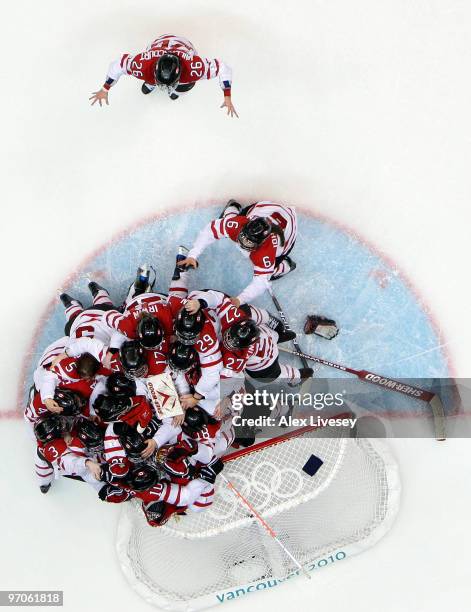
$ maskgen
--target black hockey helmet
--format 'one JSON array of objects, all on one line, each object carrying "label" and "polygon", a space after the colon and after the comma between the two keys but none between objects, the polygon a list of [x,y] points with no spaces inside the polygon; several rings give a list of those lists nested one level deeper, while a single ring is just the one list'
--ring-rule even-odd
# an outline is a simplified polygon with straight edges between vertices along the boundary
[{"label": "black hockey helmet", "polygon": [[178,83],[181,75],[181,63],[180,59],[177,55],[170,53],[166,53],[159,58],[155,67],[155,78],[158,85],[174,86]]},{"label": "black hockey helmet", "polygon": [[178,372],[187,372],[192,368],[198,364],[198,354],[194,348],[179,341],[174,341],[170,347],[168,357],[168,364],[171,369]]},{"label": "black hockey helmet", "polygon": [[222,340],[225,348],[229,350],[242,350],[247,348],[255,342],[259,338],[260,332],[259,328],[255,322],[251,319],[244,319],[244,320],[236,322],[224,331]]},{"label": "black hockey helmet", "polygon": [[239,233],[237,237],[238,244],[242,249],[250,251],[254,250],[260,246],[272,232],[272,224],[268,218],[256,217],[257,218],[250,219],[244,226]]},{"label": "black hockey helmet", "polygon": [[193,438],[204,426],[208,424],[209,420],[209,416],[207,412],[202,409],[198,407],[186,409],[185,415],[185,419],[181,426],[184,433]]},{"label": "black hockey helmet", "polygon": [[145,354],[145,351],[138,341],[130,340],[123,343],[120,349],[120,360],[126,375],[136,378],[146,377],[148,372],[148,367]]},{"label": "black hockey helmet", "polygon": [[125,451],[128,458],[134,463],[139,463],[145,460],[141,458],[141,453],[146,447],[143,436],[134,428],[128,424],[120,421],[114,424],[113,427],[114,433],[118,436],[120,443]]},{"label": "black hockey helmet", "polygon": [[105,430],[92,421],[86,418],[80,418],[75,426],[76,435],[82,442],[88,450],[97,452],[103,449]]},{"label": "black hockey helmet", "polygon": [[121,372],[114,372],[106,379],[106,389],[109,395],[116,397],[130,397],[136,395],[137,391],[135,381],[131,379]]},{"label": "black hockey helmet", "polygon": [[93,406],[96,413],[103,422],[107,423],[115,421],[128,412],[132,405],[132,399],[128,396],[113,396],[99,395],[96,399]]},{"label": "black hockey helmet", "polygon": [[140,343],[145,349],[156,349],[161,345],[164,339],[164,331],[158,319],[147,313],[143,313],[137,325],[137,336]]},{"label": "black hockey helmet", "polygon": [[189,345],[195,344],[204,326],[205,320],[205,314],[200,310],[192,315],[183,307],[178,313],[175,322],[175,333],[178,339],[182,344]]},{"label": "black hockey helmet", "polygon": [[63,416],[75,416],[79,415],[86,404],[86,400],[80,394],[69,389],[61,389],[57,388],[55,391],[54,400],[59,406],[63,408],[62,412],[60,414]]},{"label": "black hockey helmet", "polygon": [[43,445],[53,440],[62,438],[64,430],[63,420],[57,415],[51,415],[37,422],[34,426],[34,432],[36,437]]},{"label": "black hockey helmet", "polygon": [[160,481],[159,473],[152,465],[142,464],[132,468],[126,480],[128,485],[135,491],[145,491],[156,485]]}]

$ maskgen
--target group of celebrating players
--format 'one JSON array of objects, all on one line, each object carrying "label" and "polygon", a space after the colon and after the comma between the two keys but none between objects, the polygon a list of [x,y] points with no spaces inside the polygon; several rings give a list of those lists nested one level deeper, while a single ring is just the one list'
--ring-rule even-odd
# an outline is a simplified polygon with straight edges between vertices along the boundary
[{"label": "group of celebrating players", "polygon": [[[65,336],[48,346],[39,360],[25,413],[25,419],[35,439],[35,464],[41,492],[47,493],[56,477],[64,476],[84,481],[93,487],[102,501],[118,503],[138,498],[150,526],[163,525],[174,513],[197,512],[207,509],[213,502],[215,481],[223,466],[222,457],[234,443],[248,444],[247,440],[234,440],[230,396],[243,391],[246,380],[275,381],[282,378],[295,387],[314,373],[311,368],[299,368],[279,362],[278,344],[295,339],[296,334],[266,310],[252,305],[253,300],[296,267],[289,255],[295,243],[297,227],[296,213],[292,207],[265,201],[244,207],[230,199],[219,216],[200,231],[191,250],[179,246],[175,268],[167,293],[154,292],[155,272],[150,266],[141,265],[121,307],[114,305],[107,290],[94,281],[89,284],[93,304],[88,308],[66,293],[59,295],[65,309]],[[239,295],[232,297],[216,289],[189,290],[192,271],[205,248],[223,237],[228,237],[253,264],[253,279]],[[182,410],[175,416],[162,416],[156,408],[147,380],[162,374],[169,375]],[[331,340],[338,332],[335,321],[311,314],[306,321],[305,331]]]}]

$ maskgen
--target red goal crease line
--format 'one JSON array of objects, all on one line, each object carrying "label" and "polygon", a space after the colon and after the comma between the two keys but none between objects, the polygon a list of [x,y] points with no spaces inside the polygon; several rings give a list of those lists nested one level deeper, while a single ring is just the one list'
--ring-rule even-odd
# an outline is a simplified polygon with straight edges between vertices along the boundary
[{"label": "red goal crease line", "polygon": [[19,408],[17,409],[12,409],[4,410],[0,411],[0,420],[20,420],[22,416],[22,413]]},{"label": "red goal crease line", "polygon": [[[220,204],[219,198],[208,198],[202,201],[187,201],[164,207],[157,212],[143,215],[142,217],[114,232],[112,236],[98,247],[90,251],[75,267],[75,271],[66,276],[61,284],[62,289],[65,290],[82,275],[88,266],[108,249],[124,238],[150,224],[174,215],[193,212],[197,208],[208,210]],[[441,328],[435,316],[431,315],[431,309],[418,289],[404,271],[399,269],[397,263],[367,238],[338,220],[312,208],[312,204],[300,203],[296,204],[297,210],[311,219],[335,228],[358,241],[390,268],[398,273],[402,281],[412,293],[426,314],[437,336],[442,337]],[[22,399],[24,391],[24,379],[30,363],[31,354],[36,346],[41,332],[41,326],[51,315],[58,299],[54,296],[49,301],[38,321],[33,334],[21,368],[21,374],[17,392],[17,409],[0,410],[0,419],[20,419],[22,415]],[[455,376],[455,368],[450,354],[445,351],[444,356],[451,376]],[[257,201],[260,197],[255,193],[239,195],[239,199]],[[265,193],[263,199],[277,199]]]}]

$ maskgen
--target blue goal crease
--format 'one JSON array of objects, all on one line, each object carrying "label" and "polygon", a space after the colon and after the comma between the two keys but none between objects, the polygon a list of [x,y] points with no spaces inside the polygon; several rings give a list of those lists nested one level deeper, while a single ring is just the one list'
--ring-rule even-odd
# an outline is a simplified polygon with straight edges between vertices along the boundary
[{"label": "blue goal crease", "polygon": [[[432,323],[413,293],[396,271],[357,239],[324,221],[299,213],[299,235],[291,257],[299,264],[296,270],[272,285],[294,329],[300,333],[306,314],[318,313],[336,319],[341,331],[336,339],[329,341],[313,336],[300,336],[299,341],[304,351],[359,369],[367,369],[389,377],[404,378],[440,378],[450,376],[446,357]],[[151,263],[158,273],[155,290],[166,292],[174,266],[176,250],[179,244],[190,246],[199,230],[220,212],[215,206],[154,219],[113,243],[83,267],[72,284],[65,290],[88,306],[91,300],[87,284],[94,277],[108,289],[116,305],[120,305],[140,263]],[[228,240],[221,240],[208,248],[200,258],[200,267],[194,274],[191,288],[216,288],[235,296],[249,282],[252,275],[251,264],[238,253],[236,246]],[[59,300],[40,333],[32,352],[25,389],[29,387],[32,373],[40,355],[47,345],[63,335],[64,309]],[[323,377],[338,377],[346,374],[321,366],[316,375]],[[273,306],[268,296],[264,296],[255,303],[274,312]],[[282,361],[293,361],[293,357],[282,355]]]}]

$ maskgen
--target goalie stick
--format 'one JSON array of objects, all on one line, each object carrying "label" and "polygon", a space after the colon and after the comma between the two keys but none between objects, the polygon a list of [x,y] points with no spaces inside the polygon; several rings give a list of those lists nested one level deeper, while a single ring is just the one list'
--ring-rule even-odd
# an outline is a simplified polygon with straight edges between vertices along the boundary
[{"label": "goalie stick", "polygon": [[233,492],[243,505],[247,506],[250,511],[253,515],[261,524],[268,533],[277,543],[285,553],[303,573],[308,579],[312,579],[310,575],[307,571],[284,545],[274,531],[258,512],[233,484],[233,483],[226,478],[222,472],[218,475],[225,482],[229,489]]},{"label": "goalie stick", "polygon": [[352,374],[365,381],[382,387],[388,390],[398,392],[420,400],[430,404],[434,420],[435,432],[437,441],[442,441],[446,439],[445,424],[445,417],[443,405],[439,396],[432,392],[410,385],[405,384],[393,379],[365,370],[359,370],[323,359],[319,357],[304,353],[299,350],[294,351],[280,346],[279,350],[320,364],[329,367]]}]

